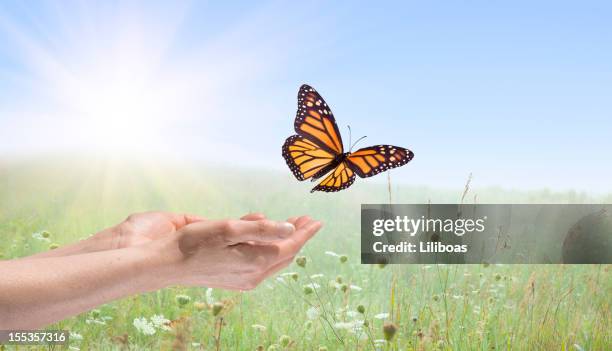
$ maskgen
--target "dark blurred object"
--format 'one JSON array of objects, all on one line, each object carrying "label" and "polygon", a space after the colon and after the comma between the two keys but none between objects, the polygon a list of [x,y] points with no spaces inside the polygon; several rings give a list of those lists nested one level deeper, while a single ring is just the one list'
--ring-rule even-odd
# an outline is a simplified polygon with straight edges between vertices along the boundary
[{"label": "dark blurred object", "polygon": [[562,249],[562,255],[563,263],[580,263],[587,264],[608,263],[612,262],[612,224],[610,214],[605,209],[601,211],[587,215],[582,218],[571,227],[564,241]]}]

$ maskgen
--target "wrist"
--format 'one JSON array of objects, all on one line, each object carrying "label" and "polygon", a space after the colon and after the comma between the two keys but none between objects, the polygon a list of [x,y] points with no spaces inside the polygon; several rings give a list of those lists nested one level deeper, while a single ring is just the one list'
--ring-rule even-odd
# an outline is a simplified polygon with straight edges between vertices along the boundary
[{"label": "wrist", "polygon": [[173,285],[180,285],[182,282],[181,272],[184,270],[181,267],[184,262],[184,256],[179,248],[178,241],[178,233],[175,235],[170,235],[147,244],[140,247],[144,254],[149,278],[152,283],[151,289],[154,290],[167,287]]}]

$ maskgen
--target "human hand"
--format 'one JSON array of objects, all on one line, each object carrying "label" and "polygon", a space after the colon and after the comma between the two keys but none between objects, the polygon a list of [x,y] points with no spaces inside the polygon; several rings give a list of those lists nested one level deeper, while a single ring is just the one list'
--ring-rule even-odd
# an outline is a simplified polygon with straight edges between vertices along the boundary
[{"label": "human hand", "polygon": [[[205,220],[205,218],[196,215],[157,211],[152,211],[132,214],[119,224],[111,229],[112,237],[112,248],[124,248],[142,245],[161,238],[168,235],[172,235],[178,230],[189,224]],[[243,220],[258,220],[265,219],[264,215],[257,213],[251,213],[240,218]]]},{"label": "human hand", "polygon": [[165,256],[164,273],[167,279],[166,284],[195,285],[236,290],[251,290],[267,277],[290,264],[301,247],[321,228],[322,224],[306,216],[290,219],[286,222],[278,222],[265,219],[253,220],[240,220],[200,221],[185,225],[177,233],[158,242],[163,244],[157,246],[157,255]]}]

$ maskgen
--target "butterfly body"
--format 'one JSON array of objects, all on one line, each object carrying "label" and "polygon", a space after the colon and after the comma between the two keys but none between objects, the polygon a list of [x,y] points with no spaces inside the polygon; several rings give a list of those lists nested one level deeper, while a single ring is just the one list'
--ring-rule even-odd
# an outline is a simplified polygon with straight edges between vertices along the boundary
[{"label": "butterfly body", "polygon": [[320,95],[311,87],[303,84],[298,93],[298,108],[294,126],[297,134],[287,138],[282,148],[282,154],[287,164],[294,175],[300,181],[311,178],[312,182],[325,176],[325,178],[310,191],[336,192],[345,189],[352,185],[357,175],[363,178],[370,177],[386,170],[404,165],[410,161],[414,155],[410,150],[392,145],[377,145],[360,149],[354,152],[345,152],[340,134],[333,115],[329,107]]}]

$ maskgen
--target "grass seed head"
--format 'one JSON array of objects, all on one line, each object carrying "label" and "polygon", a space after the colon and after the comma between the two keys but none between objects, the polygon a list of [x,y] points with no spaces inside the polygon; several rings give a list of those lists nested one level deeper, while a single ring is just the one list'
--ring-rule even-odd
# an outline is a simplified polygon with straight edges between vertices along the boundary
[{"label": "grass seed head", "polygon": [[313,294],[314,290],[311,286],[307,285],[306,284],[303,288],[303,291],[305,295]]},{"label": "grass seed head", "polygon": [[307,258],[304,256],[298,256],[295,261],[298,266],[303,268],[305,267],[307,262]]},{"label": "grass seed head", "polygon": [[288,335],[287,335],[281,335],[279,339],[279,344],[284,348],[285,348],[290,345],[291,339]]},{"label": "grass seed head", "polygon": [[298,273],[295,273],[295,272],[291,274],[291,278],[295,281],[297,281],[299,277]]},{"label": "grass seed head", "polygon": [[383,326],[383,333],[385,340],[390,341],[393,339],[398,329],[397,325],[391,322],[385,322]]},{"label": "grass seed head", "polygon": [[341,255],[339,258],[340,263],[346,263],[348,261],[348,257],[345,255]]},{"label": "grass seed head", "polygon": [[218,302],[217,302],[212,305],[212,312],[213,316],[215,316],[219,315],[222,310],[223,310],[224,306],[222,303]]},{"label": "grass seed head", "polygon": [[180,294],[175,296],[175,299],[178,305],[182,307],[183,306],[187,304],[191,301],[191,298],[189,296]]},{"label": "grass seed head", "polygon": [[357,312],[361,313],[359,314],[364,314],[365,312],[365,306],[360,304],[360,305],[357,306]]}]

